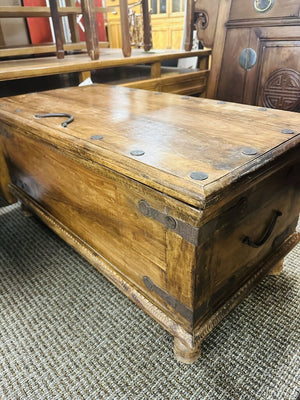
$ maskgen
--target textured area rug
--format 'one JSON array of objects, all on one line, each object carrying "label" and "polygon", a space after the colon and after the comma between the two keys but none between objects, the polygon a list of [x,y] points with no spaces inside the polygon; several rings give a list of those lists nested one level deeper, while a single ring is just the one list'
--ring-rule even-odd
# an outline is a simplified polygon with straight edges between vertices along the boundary
[{"label": "textured area rug", "polygon": [[228,400],[296,400],[300,390],[300,333],[299,329],[300,323],[300,246],[296,247],[286,258],[283,273],[277,277],[267,277],[205,340],[202,347],[202,356],[194,365],[184,365],[173,359],[173,338],[121,293],[87,262],[38,220],[34,218],[24,218],[18,205],[0,208],[0,400],[46,399],[57,400],[66,399],[117,400],[121,399]]}]

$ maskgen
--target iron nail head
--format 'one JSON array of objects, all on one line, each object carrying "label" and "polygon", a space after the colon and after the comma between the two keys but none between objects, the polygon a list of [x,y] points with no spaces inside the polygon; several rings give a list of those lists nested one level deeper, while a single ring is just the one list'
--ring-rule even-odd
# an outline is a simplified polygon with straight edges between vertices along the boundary
[{"label": "iron nail head", "polygon": [[190,175],[190,177],[194,180],[204,180],[208,179],[208,175],[204,172],[198,171],[196,172],[192,172]]},{"label": "iron nail head", "polygon": [[253,148],[245,148],[242,150],[242,154],[252,156],[250,155],[254,155],[258,154],[258,150]]},{"label": "iron nail head", "polygon": [[131,155],[136,156],[142,156],[146,153],[142,150],[132,150],[130,153]]},{"label": "iron nail head", "polygon": [[91,136],[91,139],[94,140],[102,140],[103,138],[103,136],[101,135],[95,135]]},{"label": "iron nail head", "polygon": [[281,133],[286,134],[294,134],[295,132],[291,129],[283,129],[282,128]]}]

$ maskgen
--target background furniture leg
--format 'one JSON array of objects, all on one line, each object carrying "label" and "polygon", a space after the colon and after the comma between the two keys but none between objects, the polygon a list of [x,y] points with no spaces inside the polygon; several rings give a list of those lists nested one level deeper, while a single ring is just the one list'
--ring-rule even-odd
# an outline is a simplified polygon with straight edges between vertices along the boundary
[{"label": "background furniture leg", "polygon": [[194,20],[193,22],[194,14],[194,4],[195,4],[194,0],[187,0],[186,19],[186,24],[185,43],[185,51],[189,51],[192,49],[193,39],[193,34]]},{"label": "background furniture leg", "polygon": [[62,59],[64,58],[63,37],[58,9],[57,2],[56,0],[50,0],[51,17],[52,17],[56,45],[57,57],[58,59]]},{"label": "background furniture leg", "polygon": [[129,57],[131,54],[131,48],[129,30],[128,9],[128,1],[126,0],[120,0],[120,11],[121,29],[122,45],[122,49],[124,57]]},{"label": "background furniture leg", "polygon": [[79,79],[79,83],[81,83],[86,80],[86,79],[91,78],[91,71],[82,71],[78,73]]},{"label": "background furniture leg", "polygon": [[92,60],[98,60],[100,55],[98,44],[98,36],[96,22],[96,17],[95,4],[94,0],[81,0],[81,3],[84,23],[85,31],[85,36],[88,54]]},{"label": "background furniture leg", "polygon": [[152,42],[151,27],[149,9],[148,4],[148,0],[142,0],[142,4],[143,22],[143,33],[144,39],[143,37],[144,45],[144,49],[145,51],[149,51],[152,47]]}]

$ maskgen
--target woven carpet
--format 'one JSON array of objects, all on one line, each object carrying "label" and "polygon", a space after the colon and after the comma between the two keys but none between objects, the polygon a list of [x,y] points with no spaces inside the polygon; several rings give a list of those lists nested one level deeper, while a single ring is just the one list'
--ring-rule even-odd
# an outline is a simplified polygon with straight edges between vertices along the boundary
[{"label": "woven carpet", "polygon": [[300,287],[300,246],[296,247],[286,258],[284,271],[279,277],[267,277],[205,340],[202,347],[202,356],[194,365],[184,365],[173,359],[173,338],[121,293],[73,250],[37,219],[23,217],[18,204],[0,209],[0,394],[0,400],[25,399],[94,399],[117,400],[121,399],[228,400],[296,400],[300,390],[300,355],[299,351],[300,335],[299,291]]}]

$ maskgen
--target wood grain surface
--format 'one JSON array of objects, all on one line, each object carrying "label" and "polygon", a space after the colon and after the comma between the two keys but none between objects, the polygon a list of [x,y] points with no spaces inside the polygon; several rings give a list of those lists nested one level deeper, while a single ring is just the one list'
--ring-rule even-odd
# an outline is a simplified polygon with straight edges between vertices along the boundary
[{"label": "wood grain surface", "polygon": [[[262,109],[255,107],[215,101],[135,90],[115,86],[96,85],[83,88],[70,88],[13,97],[1,101],[1,122],[17,125],[32,134],[48,142],[62,146],[69,152],[103,164],[123,174],[169,194],[194,206],[203,207],[204,199],[243,176],[245,170],[251,171],[252,175],[266,163],[277,157],[300,141],[299,127],[300,115],[277,110]],[[60,126],[62,118],[36,119],[35,113],[66,112],[74,115],[75,119],[66,129]],[[201,170],[209,176],[205,181],[192,180],[190,174]],[[245,148],[255,148],[258,154],[250,155],[242,154]],[[145,154],[139,157],[129,154],[134,150],[143,150]],[[94,135],[103,135],[103,140],[96,141],[90,138]],[[281,134],[282,129],[290,129],[293,134]],[[201,123],[194,117],[201,114]],[[14,111],[21,108],[21,112]]]},{"label": "wood grain surface", "polygon": [[66,73],[86,71],[90,71],[94,69],[98,69],[107,68],[125,65],[151,63],[167,60],[171,60],[189,57],[206,57],[210,55],[211,50],[197,50],[188,52],[177,50],[162,51],[158,50],[147,52],[137,49],[132,49],[131,57],[124,57],[121,49],[101,49],[101,58],[98,60],[91,60],[87,54],[70,55],[66,56],[64,60],[58,60],[53,57],[48,57],[19,60],[1,61],[0,66],[0,80],[7,80]]},{"label": "wood grain surface", "polygon": [[[300,241],[300,234],[295,232],[300,209],[300,115],[296,113],[114,86],[93,85],[84,87],[63,89],[2,99],[0,103],[0,135],[1,163],[0,184],[3,191],[20,199],[28,210],[36,214],[175,337],[174,349],[177,359],[189,364],[199,357],[202,340],[249,292],[267,273],[279,273],[281,260]],[[75,120],[64,128],[61,124],[66,117],[36,118],[35,113],[71,113]],[[208,174],[205,180],[191,179],[198,172]]]}]

